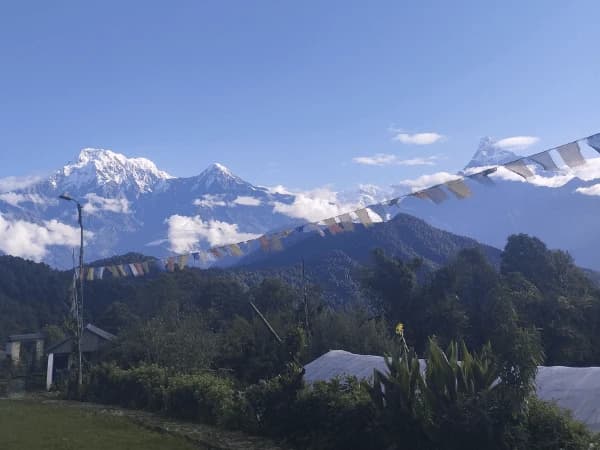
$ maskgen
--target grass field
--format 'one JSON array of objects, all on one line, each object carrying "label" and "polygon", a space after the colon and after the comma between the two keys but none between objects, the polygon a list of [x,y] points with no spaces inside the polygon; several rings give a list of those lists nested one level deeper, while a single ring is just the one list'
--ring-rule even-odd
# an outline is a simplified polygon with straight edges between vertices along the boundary
[{"label": "grass field", "polygon": [[0,400],[0,450],[156,450],[191,450],[196,448],[184,440],[144,429],[125,418],[105,415],[70,407],[42,404],[32,401]]}]

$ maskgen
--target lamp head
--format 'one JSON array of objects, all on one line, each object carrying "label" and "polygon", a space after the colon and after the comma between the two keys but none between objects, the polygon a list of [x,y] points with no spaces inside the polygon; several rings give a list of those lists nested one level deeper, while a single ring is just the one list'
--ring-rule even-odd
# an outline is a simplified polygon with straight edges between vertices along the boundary
[{"label": "lamp head", "polygon": [[69,201],[74,201],[74,199],[66,193],[64,193],[58,196],[60,197],[58,198]]}]

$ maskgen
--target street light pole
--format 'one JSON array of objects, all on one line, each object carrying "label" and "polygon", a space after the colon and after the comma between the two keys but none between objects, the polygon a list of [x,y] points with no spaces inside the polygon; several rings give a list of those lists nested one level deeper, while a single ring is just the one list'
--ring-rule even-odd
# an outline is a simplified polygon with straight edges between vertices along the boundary
[{"label": "street light pole", "polygon": [[59,196],[59,198],[67,201],[71,201],[76,204],[78,213],[78,221],[80,228],[80,238],[79,261],[79,300],[75,306],[76,324],[77,329],[76,333],[78,360],[78,383],[80,387],[82,384],[82,374],[83,370],[82,363],[82,358],[81,343],[83,331],[83,302],[84,280],[83,250],[84,242],[84,234],[82,218],[82,205],[76,200],[65,193]]}]

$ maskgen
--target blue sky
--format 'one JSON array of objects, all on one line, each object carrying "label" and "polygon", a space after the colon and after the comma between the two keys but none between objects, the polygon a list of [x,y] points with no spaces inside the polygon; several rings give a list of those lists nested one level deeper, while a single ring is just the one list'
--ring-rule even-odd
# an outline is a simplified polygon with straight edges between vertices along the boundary
[{"label": "blue sky", "polygon": [[[222,163],[244,178],[257,184],[307,188],[329,184],[341,189],[361,183],[389,184],[437,170],[456,171],[466,164],[482,136],[530,136],[540,138],[533,148],[542,149],[600,131],[600,59],[598,55],[600,2],[591,1],[415,2],[381,1],[277,2],[255,1],[223,2],[4,2],[0,8],[0,177],[47,173],[72,159],[82,147],[108,148],[133,156],[146,156],[175,176],[194,176],[214,160]],[[414,133],[435,133],[445,137],[429,145],[414,144]],[[381,166],[353,163],[353,158],[381,154]],[[436,165],[400,165],[400,161],[427,159]]]}]

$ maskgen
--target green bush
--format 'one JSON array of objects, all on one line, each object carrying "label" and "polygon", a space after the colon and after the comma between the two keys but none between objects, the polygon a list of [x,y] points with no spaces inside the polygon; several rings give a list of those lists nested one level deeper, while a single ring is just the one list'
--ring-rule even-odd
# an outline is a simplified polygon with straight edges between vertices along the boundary
[{"label": "green bush", "polygon": [[89,374],[85,398],[91,400],[103,403],[116,404],[129,408],[146,409],[156,411],[163,409],[163,394],[167,384],[167,370],[155,365],[146,365],[128,370],[122,369],[113,364],[103,364],[92,369]]},{"label": "green bush", "polygon": [[170,415],[183,419],[227,426],[236,420],[236,413],[237,409],[236,402],[237,397],[233,385],[229,380],[209,374],[197,374],[193,375],[181,375],[170,378],[164,395],[165,411]]},{"label": "green bush", "polygon": [[532,450],[551,449],[577,450],[582,449],[597,448],[600,442],[583,424],[574,420],[569,412],[561,409],[554,404],[540,400],[536,397],[531,397],[528,402],[527,429],[529,437],[529,443],[528,448]]},{"label": "green bush", "polygon": [[294,444],[300,448],[311,449],[378,449],[382,447],[377,434],[372,431],[375,415],[375,409],[370,396],[367,384],[351,377],[343,380],[337,379],[327,382],[319,382],[303,389],[299,392],[295,403],[291,406],[294,432],[290,437]]}]

